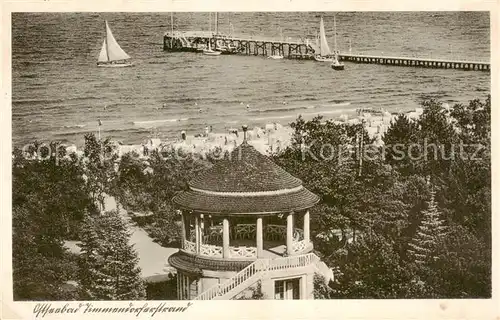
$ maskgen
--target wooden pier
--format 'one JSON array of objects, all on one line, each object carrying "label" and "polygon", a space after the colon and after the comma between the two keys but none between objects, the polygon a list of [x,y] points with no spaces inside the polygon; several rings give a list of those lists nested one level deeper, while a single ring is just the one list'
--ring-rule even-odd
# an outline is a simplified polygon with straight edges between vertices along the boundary
[{"label": "wooden pier", "polygon": [[[229,36],[203,31],[193,31],[189,32],[181,32],[165,33],[163,41],[163,47],[164,51],[172,51],[197,52],[203,47],[208,47],[209,41],[212,48],[232,48],[232,54],[272,56],[273,55],[281,55],[285,58],[292,59],[304,59],[313,60],[315,52],[308,40],[301,41],[287,40],[283,39],[279,40],[241,36]],[[389,65],[397,66],[431,68],[468,70],[481,71],[490,71],[490,63],[485,61],[464,61],[448,59],[404,57],[397,57],[340,53],[338,58],[342,61],[357,63]]]},{"label": "wooden pier", "polygon": [[342,61],[347,61],[355,63],[359,63],[378,64],[399,66],[420,67],[429,68],[452,69],[486,71],[490,71],[490,63],[482,61],[465,61],[445,59],[418,58],[406,57],[389,57],[369,55],[365,55],[341,53],[338,58]]},{"label": "wooden pier", "polygon": [[286,58],[301,59],[313,59],[314,49],[306,43],[298,41],[290,41],[266,39],[255,39],[251,37],[232,37],[221,35],[214,35],[208,32],[198,31],[196,32],[177,32],[172,35],[168,33],[164,35],[163,47],[165,51],[198,51],[198,48],[207,47],[210,41],[211,47],[216,49],[223,47],[234,48],[235,53],[249,55],[260,55],[264,56],[275,55],[282,55]]}]

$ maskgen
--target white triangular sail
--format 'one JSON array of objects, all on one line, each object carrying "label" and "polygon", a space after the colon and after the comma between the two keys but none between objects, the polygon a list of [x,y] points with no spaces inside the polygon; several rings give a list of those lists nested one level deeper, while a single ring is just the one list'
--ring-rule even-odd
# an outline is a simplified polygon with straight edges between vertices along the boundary
[{"label": "white triangular sail", "polygon": [[108,61],[113,61],[130,59],[131,58],[119,45],[116,41],[108,25],[107,20],[106,23],[106,37],[107,53]]},{"label": "white triangular sail", "polygon": [[320,55],[322,56],[326,56],[331,55],[331,53],[326,37],[323,19],[323,17],[321,17],[320,24]]},{"label": "white triangular sail", "polygon": [[106,40],[103,40],[103,44],[99,55],[98,61],[101,62],[106,62],[108,61],[107,52]]},{"label": "white triangular sail", "polygon": [[315,39],[314,43],[310,43],[309,45],[313,48],[314,52],[318,53],[320,52],[320,48],[319,33],[317,33]]}]

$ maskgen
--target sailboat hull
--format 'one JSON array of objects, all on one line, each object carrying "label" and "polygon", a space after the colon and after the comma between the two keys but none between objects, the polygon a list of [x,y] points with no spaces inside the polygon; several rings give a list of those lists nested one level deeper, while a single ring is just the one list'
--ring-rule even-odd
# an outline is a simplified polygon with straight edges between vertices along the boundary
[{"label": "sailboat hull", "polygon": [[133,63],[98,63],[98,67],[114,68],[131,67],[133,66]]},{"label": "sailboat hull", "polygon": [[221,52],[221,54],[225,55],[238,54],[239,52],[237,50],[233,49],[219,49],[219,48],[216,50]]},{"label": "sailboat hull", "polygon": [[215,56],[221,55],[221,52],[219,51],[208,50],[204,50],[203,53],[204,55]]},{"label": "sailboat hull", "polygon": [[333,58],[326,57],[320,56],[314,56],[314,60],[320,62],[333,62]]},{"label": "sailboat hull", "polygon": [[344,64],[337,64],[339,65],[332,64],[331,67],[332,69],[337,70],[344,70]]}]

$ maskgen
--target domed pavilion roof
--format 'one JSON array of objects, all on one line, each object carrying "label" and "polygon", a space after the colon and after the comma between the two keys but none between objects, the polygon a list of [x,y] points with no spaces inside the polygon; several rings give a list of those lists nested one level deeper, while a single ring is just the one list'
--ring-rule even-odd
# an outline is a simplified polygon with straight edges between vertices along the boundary
[{"label": "domed pavilion roof", "polygon": [[190,190],[176,195],[172,200],[175,204],[184,209],[207,213],[257,214],[262,213],[278,213],[302,210],[312,207],[319,201],[319,197],[303,187],[301,180],[295,177],[277,165],[269,158],[259,152],[245,140],[243,143],[209,169],[194,179],[189,184]]}]

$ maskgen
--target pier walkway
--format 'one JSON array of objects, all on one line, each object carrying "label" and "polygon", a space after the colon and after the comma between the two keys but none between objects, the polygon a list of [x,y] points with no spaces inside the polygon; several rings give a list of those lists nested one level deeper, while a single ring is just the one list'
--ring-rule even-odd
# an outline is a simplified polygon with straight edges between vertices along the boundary
[{"label": "pier walkway", "polygon": [[357,63],[363,63],[378,64],[402,66],[424,67],[429,68],[460,69],[465,70],[469,70],[490,71],[490,63],[483,61],[467,61],[446,59],[428,58],[406,57],[394,57],[384,56],[366,55],[342,53],[338,56],[341,61],[347,61]]},{"label": "pier walkway", "polygon": [[[304,38],[299,40],[288,37],[286,38],[276,39],[269,37],[257,36],[216,34],[208,31],[187,31],[183,32],[164,33],[163,46],[164,51],[189,51],[194,52],[201,51],[210,44],[213,49],[219,49],[224,53],[261,56],[281,55],[285,58],[292,59],[301,59],[314,60],[314,56],[316,52],[313,39]],[[366,54],[355,54],[349,53],[339,53],[339,60],[354,63],[376,64],[411,67],[470,70],[479,71],[490,71],[490,61],[468,61],[455,59],[384,56]]]}]

